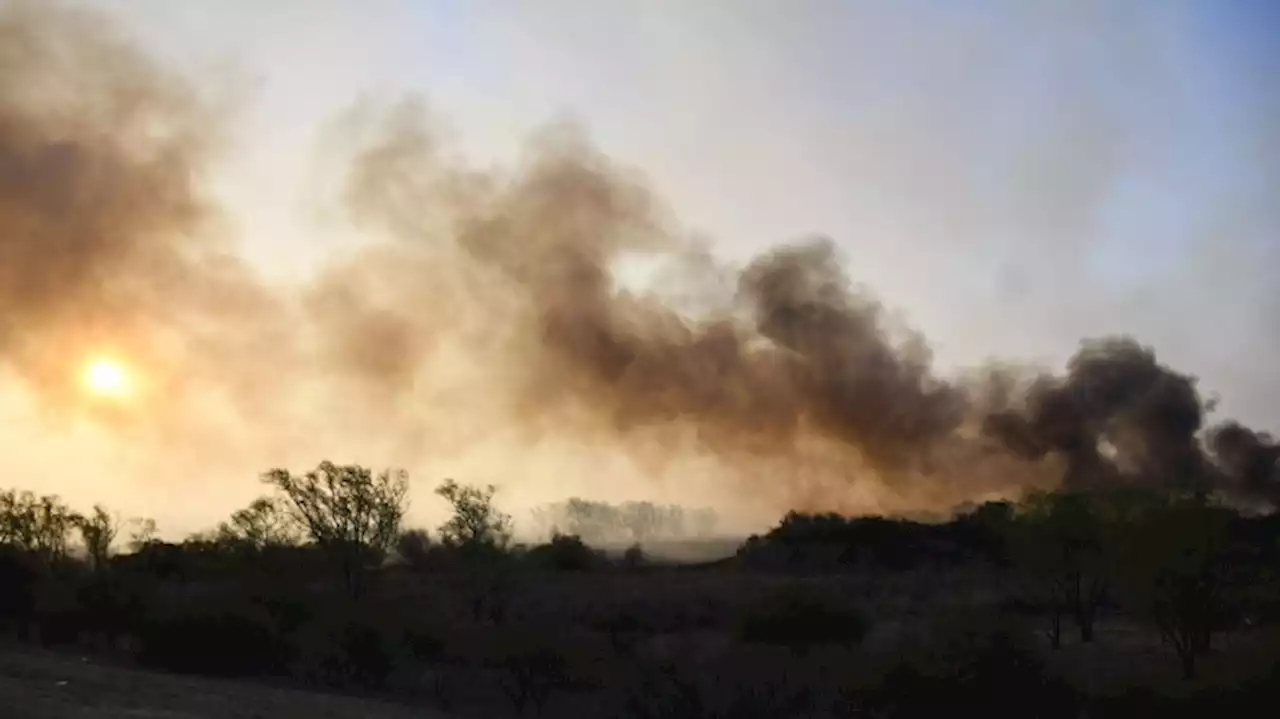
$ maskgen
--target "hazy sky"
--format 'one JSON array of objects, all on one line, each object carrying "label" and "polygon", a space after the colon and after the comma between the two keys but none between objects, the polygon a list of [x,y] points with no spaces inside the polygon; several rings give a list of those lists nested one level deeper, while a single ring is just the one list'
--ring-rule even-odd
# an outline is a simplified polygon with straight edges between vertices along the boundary
[{"label": "hazy sky", "polygon": [[542,123],[565,115],[580,120],[607,153],[642,170],[686,226],[710,234],[719,255],[742,259],[772,244],[817,232],[834,238],[852,273],[929,338],[943,367],[964,367],[995,356],[1060,364],[1083,336],[1131,332],[1222,398],[1225,412],[1279,430],[1280,255],[1280,7],[1265,0],[1112,2],[734,1],[687,2],[294,0],[83,0],[111,10],[143,45],[177,68],[222,82],[236,105],[234,149],[213,180],[239,228],[242,247],[264,272],[283,281],[299,279],[351,237],[323,207],[316,144],[325,123],[362,95],[386,98],[420,92],[475,157],[507,157]]},{"label": "hazy sky", "polygon": [[1061,360],[1083,335],[1132,331],[1227,395],[1228,407],[1251,418],[1280,420],[1270,363],[1234,362],[1236,356],[1276,346],[1280,318],[1275,311],[1280,115],[1280,12],[1267,2],[637,2],[202,2],[178,0],[98,0],[116,11],[148,45],[191,66],[231,65],[247,78],[236,156],[218,178],[243,227],[245,248],[269,272],[289,275],[326,250],[326,236],[306,195],[317,126],[363,94],[422,93],[477,155],[510,153],[538,124],[565,114],[583,120],[606,151],[643,169],[688,225],[708,231],[723,254],[736,256],[807,233],[829,233],[845,250],[854,273],[931,337],[941,358],[966,364],[992,355]]}]

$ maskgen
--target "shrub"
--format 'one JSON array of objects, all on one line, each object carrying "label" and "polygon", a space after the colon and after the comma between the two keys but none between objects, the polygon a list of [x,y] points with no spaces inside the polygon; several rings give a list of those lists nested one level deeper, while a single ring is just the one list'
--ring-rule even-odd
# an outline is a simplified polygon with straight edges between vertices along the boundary
[{"label": "shrub", "polygon": [[647,563],[647,558],[640,544],[637,543],[630,546],[626,549],[622,557],[622,562],[623,566],[629,569],[634,569],[640,567]]},{"label": "shrub", "polygon": [[585,571],[600,565],[602,558],[600,554],[585,544],[579,536],[554,534],[550,542],[533,548],[528,553],[527,558],[537,566],[541,566],[559,571]]},{"label": "shrub", "polygon": [[148,602],[153,593],[153,587],[145,577],[138,577],[116,572],[91,574],[77,589],[78,601],[89,616],[94,630],[104,632],[114,637],[127,632],[145,613]]},{"label": "shrub", "polygon": [[849,693],[851,716],[927,717],[960,711],[990,717],[1024,717],[1050,719],[1077,717],[1079,709],[1079,697],[1063,681],[1047,676],[1038,657],[1018,636],[1003,628],[972,631],[966,627],[939,642],[916,661],[903,661],[894,666],[873,687]]},{"label": "shrub", "polygon": [[572,683],[566,659],[554,645],[551,637],[544,632],[523,628],[504,633],[497,648],[496,664],[502,671],[501,686],[517,713],[523,715],[527,708],[532,708],[537,716],[542,714],[548,701],[556,690],[569,687]]},{"label": "shrub", "polygon": [[138,658],[144,665],[169,671],[227,676],[248,676],[280,673],[284,670],[291,655],[290,646],[264,609],[250,606],[225,605],[220,607],[184,607],[144,622],[139,629],[140,650]]},{"label": "shrub", "polygon": [[608,635],[611,647],[618,655],[629,656],[639,640],[649,629],[647,625],[636,612],[626,610],[594,620],[592,624],[596,629],[604,632]]},{"label": "shrub", "polygon": [[860,612],[811,596],[790,593],[774,597],[761,604],[749,608],[738,618],[735,634],[741,641],[786,646],[795,651],[803,651],[811,646],[823,644],[840,644],[850,646],[860,644],[869,631],[869,622]]},{"label": "shrub", "polygon": [[365,688],[375,688],[384,684],[395,666],[393,642],[378,628],[359,620],[342,623],[331,635],[331,652],[326,656],[324,665],[327,678],[335,685],[354,685]]},{"label": "shrub", "polygon": [[34,594],[39,574],[39,567],[33,556],[6,546],[0,545],[0,619],[21,622],[28,620],[34,610]]},{"label": "shrub", "polygon": [[435,661],[441,659],[445,654],[445,646],[443,641],[437,633],[420,628],[416,628],[405,631],[404,638],[405,648],[412,657],[421,661]]},{"label": "shrub", "polygon": [[432,544],[427,530],[419,529],[411,529],[400,534],[396,543],[396,552],[400,560],[406,565],[415,569],[423,569],[430,566]]},{"label": "shrub", "polygon": [[625,700],[624,716],[640,719],[697,719],[709,715],[709,708],[704,692],[695,675],[686,675],[672,662],[662,662],[657,664],[643,663],[639,664],[640,675],[635,686],[631,687]]},{"label": "shrub", "polygon": [[296,632],[312,619],[316,607],[304,596],[288,592],[273,592],[253,598],[253,604],[263,610],[277,629],[286,634]]}]

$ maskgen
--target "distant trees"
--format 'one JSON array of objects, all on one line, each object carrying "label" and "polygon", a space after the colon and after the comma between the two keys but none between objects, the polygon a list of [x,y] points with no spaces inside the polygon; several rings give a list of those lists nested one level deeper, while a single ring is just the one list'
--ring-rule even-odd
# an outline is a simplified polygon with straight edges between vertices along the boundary
[{"label": "distant trees", "polygon": [[606,531],[613,529],[607,525],[614,524],[619,525],[627,531],[632,542],[641,544],[652,539],[654,534],[660,530],[664,517],[664,513],[662,509],[650,502],[629,502],[622,505],[616,512],[616,518],[613,509],[598,512],[606,518]]},{"label": "distant trees", "polygon": [[[368,569],[379,564],[398,538],[401,522],[407,507],[408,477],[403,470],[387,470],[375,475],[370,469],[356,465],[338,465],[325,460],[316,469],[298,476],[284,469],[273,469],[263,476],[263,481],[277,489],[283,502],[283,511],[336,566],[352,596],[361,594]],[[253,531],[260,539],[279,529],[275,505],[268,502],[241,514],[238,531]]]},{"label": "distant trees", "polygon": [[533,517],[541,533],[549,536],[558,533],[575,535],[592,544],[624,543],[643,543],[657,539],[704,538],[714,535],[719,519],[717,513],[711,508],[686,509],[681,506],[632,501],[616,504],[579,498],[572,498],[564,502],[545,505],[534,510]]},{"label": "distant trees", "polygon": [[153,519],[147,518],[136,518],[129,521],[131,529],[128,545],[131,551],[136,552],[154,541],[158,531],[157,524]]}]

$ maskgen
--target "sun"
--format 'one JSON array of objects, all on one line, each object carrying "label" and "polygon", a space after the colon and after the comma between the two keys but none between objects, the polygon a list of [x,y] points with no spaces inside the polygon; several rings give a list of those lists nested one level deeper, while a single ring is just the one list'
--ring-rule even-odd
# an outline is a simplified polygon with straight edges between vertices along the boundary
[{"label": "sun", "polygon": [[130,388],[130,383],[128,375],[123,365],[113,359],[105,357],[99,357],[89,362],[84,369],[82,376],[82,382],[86,390],[95,395],[112,398],[121,398],[129,394]]}]

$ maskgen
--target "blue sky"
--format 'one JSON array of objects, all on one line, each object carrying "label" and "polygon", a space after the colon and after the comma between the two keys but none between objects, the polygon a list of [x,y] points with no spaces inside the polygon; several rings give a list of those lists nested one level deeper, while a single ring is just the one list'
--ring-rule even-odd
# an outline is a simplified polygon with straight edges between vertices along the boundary
[{"label": "blue sky", "polygon": [[234,101],[235,148],[210,178],[238,226],[243,249],[269,277],[297,281],[354,237],[323,204],[327,173],[316,143],[327,122],[358,98],[420,94],[437,110],[468,152],[481,160],[511,158],[529,132],[558,117],[576,117],[611,156],[640,168],[688,227],[711,234],[722,257],[741,260],[773,244],[820,232],[838,241],[851,273],[930,338],[943,367],[965,367],[994,356],[1061,364],[1082,337],[1127,331],[1152,344],[1172,365],[1199,375],[1230,414],[1280,430],[1280,390],[1274,372],[1280,344],[1280,35],[1280,5],[1267,0],[991,1],[728,0],[627,2],[486,0],[79,0],[109,10],[150,51]]}]

